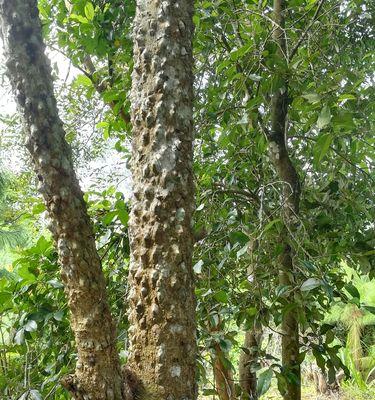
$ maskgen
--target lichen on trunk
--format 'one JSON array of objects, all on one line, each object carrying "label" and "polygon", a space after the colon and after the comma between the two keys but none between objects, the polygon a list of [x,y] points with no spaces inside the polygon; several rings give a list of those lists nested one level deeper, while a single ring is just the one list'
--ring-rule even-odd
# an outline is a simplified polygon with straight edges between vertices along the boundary
[{"label": "lichen on trunk", "polygon": [[146,1],[139,0],[137,6],[133,35],[134,43],[134,66],[131,99],[132,106],[131,117],[133,128],[132,160],[133,196],[130,225],[131,256],[129,306],[130,335],[129,365],[141,380],[145,390],[143,398],[161,400],[193,400],[196,396],[195,372],[196,352],[195,301],[193,287],[192,254],[193,241],[192,230],[193,194],[194,190],[192,170],[193,151],[192,90],[192,67],[193,1],[158,0]]},{"label": "lichen on trunk", "polygon": [[57,110],[50,65],[45,53],[36,0],[0,0],[0,8],[1,30],[5,44],[7,70],[25,126],[26,136],[26,146],[30,153],[33,165],[51,222],[51,230],[56,243],[61,267],[61,274],[71,314],[71,326],[75,336],[78,355],[75,374],[67,377],[63,380],[64,385],[76,399],[105,400],[120,400],[124,398],[123,387],[118,355],[116,349],[116,335],[107,300],[104,276],[102,272],[100,259],[95,246],[95,238],[81,190],[73,168],[71,150],[65,140],[65,132]]}]

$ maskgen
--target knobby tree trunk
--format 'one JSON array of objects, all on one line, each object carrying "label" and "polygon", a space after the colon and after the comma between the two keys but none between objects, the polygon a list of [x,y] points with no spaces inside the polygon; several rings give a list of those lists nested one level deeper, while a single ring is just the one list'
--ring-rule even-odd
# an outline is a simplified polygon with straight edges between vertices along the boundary
[{"label": "knobby tree trunk", "polygon": [[193,1],[157,0],[144,1],[140,0],[137,5],[133,36],[134,42],[134,66],[131,99],[132,106],[131,117],[133,128],[132,170],[134,194],[130,221],[131,265],[129,277],[131,290],[129,294],[130,346],[129,366],[143,382],[144,398],[160,400],[190,400],[196,398],[195,371],[196,347],[195,302],[193,287],[192,254],[193,240],[191,223],[193,208],[193,183],[192,166],[193,152],[192,89],[193,85],[192,66]]},{"label": "knobby tree trunk", "polygon": [[82,193],[73,168],[71,151],[65,140],[65,134],[62,123],[59,118],[54,95],[50,64],[45,54],[36,0],[0,0],[1,29],[6,49],[6,64],[8,73],[24,123],[26,132],[26,146],[30,153],[51,222],[51,229],[58,251],[62,277],[71,314],[71,326],[75,336],[78,355],[75,374],[65,378],[63,384],[77,400],[119,400],[124,398],[119,360],[116,348],[116,339],[115,328],[107,301],[105,283],[100,260],[95,245],[94,233],[88,216]]},{"label": "knobby tree trunk", "polygon": [[[282,92],[279,88],[273,95],[271,106],[271,129],[268,136],[269,153],[279,178],[283,183],[283,197],[282,201],[285,230],[280,238],[284,249],[280,258],[279,285],[295,286],[293,279],[294,270],[293,261],[292,237],[290,233],[294,231],[299,212],[300,192],[300,184],[298,175],[288,153],[286,140],[287,134],[286,130],[288,106],[288,86],[287,75],[281,71],[281,76],[286,82]],[[299,351],[299,328],[296,310],[292,309],[283,316],[282,325],[282,363],[287,380],[286,391],[282,396],[287,400],[298,400],[301,396],[301,373],[298,359]],[[287,62],[287,52],[285,30],[285,0],[274,0],[274,19],[275,23],[273,37],[278,46],[278,56]],[[285,296],[288,303],[294,303],[294,295],[290,294]],[[288,374],[293,374],[296,379],[289,379]]]}]

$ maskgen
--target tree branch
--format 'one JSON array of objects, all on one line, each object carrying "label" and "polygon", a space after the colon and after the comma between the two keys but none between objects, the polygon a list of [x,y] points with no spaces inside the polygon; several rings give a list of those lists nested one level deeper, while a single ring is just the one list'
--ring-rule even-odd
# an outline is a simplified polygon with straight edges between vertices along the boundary
[{"label": "tree branch", "polygon": [[289,62],[290,62],[304,40],[307,34],[317,19],[325,1],[326,0],[320,0],[320,1],[314,14],[311,21],[310,22],[292,50],[291,51],[289,57]]}]

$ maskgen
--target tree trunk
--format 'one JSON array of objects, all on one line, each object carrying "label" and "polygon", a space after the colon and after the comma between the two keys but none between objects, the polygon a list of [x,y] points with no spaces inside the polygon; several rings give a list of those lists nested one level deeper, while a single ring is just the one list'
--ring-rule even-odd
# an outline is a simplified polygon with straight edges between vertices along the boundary
[{"label": "tree trunk", "polygon": [[192,220],[194,188],[192,170],[193,151],[192,90],[193,86],[192,65],[193,1],[156,0],[146,1],[138,0],[134,25],[134,67],[131,99],[132,105],[131,117],[133,128],[132,170],[134,193],[130,222],[130,236],[132,257],[129,277],[131,290],[129,294],[130,348],[129,364],[141,381],[144,388],[144,399],[169,400],[195,399],[196,395],[195,373],[196,349],[195,305],[192,264],[193,237],[191,224]]},{"label": "tree trunk", "polygon": [[261,334],[255,327],[251,330],[246,331],[245,335],[244,346],[248,351],[241,350],[240,354],[239,363],[239,378],[241,390],[241,399],[246,400],[258,400],[257,391],[257,380],[256,371],[252,372],[252,367],[258,360],[258,347],[260,343]]},{"label": "tree trunk", "polygon": [[[279,89],[272,95],[271,112],[271,130],[268,135],[269,153],[279,178],[283,183],[283,197],[282,201],[285,229],[280,239],[284,249],[280,259],[279,284],[293,287],[295,283],[292,278],[294,273],[293,258],[293,250],[291,246],[291,232],[295,230],[295,226],[299,211],[300,191],[300,184],[298,175],[288,153],[286,138],[287,134],[286,129],[288,106],[287,73],[281,73],[286,83],[283,92]],[[301,396],[301,374],[298,360],[299,348],[299,335],[297,315],[294,309],[288,312],[283,316],[282,327],[282,363],[287,380],[286,391],[283,395],[285,400],[298,400]],[[281,59],[287,59],[287,53],[285,31],[285,0],[274,0],[274,18],[275,24],[273,37],[278,46],[278,54]],[[285,296],[288,303],[294,303],[294,295],[290,294]],[[292,373],[295,379],[287,378]]]},{"label": "tree trunk", "polygon": [[220,400],[235,400],[235,390],[233,376],[232,372],[229,366],[225,363],[226,356],[219,344],[216,344],[214,348],[215,352],[213,359],[213,372],[215,381],[215,385],[218,396]]},{"label": "tree trunk", "polygon": [[51,230],[57,246],[61,268],[61,274],[71,314],[71,326],[75,336],[78,353],[78,357],[75,374],[65,378],[63,383],[76,399],[105,400],[119,400],[123,398],[122,380],[118,355],[116,349],[116,335],[106,296],[105,282],[96,248],[94,235],[80,188],[72,165],[71,150],[65,140],[65,134],[62,123],[59,118],[54,95],[50,64],[45,54],[36,0],[0,0],[1,29],[6,48],[6,65],[19,108],[24,120],[26,131],[26,146],[30,153],[51,222]]}]

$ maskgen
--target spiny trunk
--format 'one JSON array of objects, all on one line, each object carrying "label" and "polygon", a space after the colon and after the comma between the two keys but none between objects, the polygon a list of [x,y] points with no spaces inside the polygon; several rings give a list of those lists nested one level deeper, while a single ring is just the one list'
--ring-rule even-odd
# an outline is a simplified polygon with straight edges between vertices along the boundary
[{"label": "spiny trunk", "polygon": [[75,374],[65,378],[64,385],[76,399],[104,400],[119,400],[123,398],[122,383],[119,360],[116,350],[116,335],[106,296],[105,282],[96,248],[94,235],[80,188],[73,167],[70,148],[65,140],[65,134],[62,123],[59,118],[54,95],[50,64],[45,54],[36,0],[1,0],[0,5],[2,34],[5,41],[8,73],[26,129],[26,145],[31,155],[32,161],[52,224],[51,229],[58,250],[62,279],[64,283],[71,315],[71,326],[75,336],[78,353],[78,357]]},{"label": "spiny trunk", "polygon": [[[300,191],[300,184],[298,175],[288,153],[286,139],[286,127],[288,104],[287,76],[284,74],[285,86],[283,93],[279,90],[273,94],[271,106],[271,130],[268,137],[270,156],[279,177],[284,182],[283,195],[283,209],[285,229],[280,239],[284,249],[280,259],[279,284],[293,287],[295,283],[292,277],[294,272],[293,259],[293,250],[290,245],[291,239],[290,232],[294,230],[299,211]],[[286,392],[283,396],[285,400],[298,400],[301,396],[301,374],[298,360],[299,348],[299,329],[296,311],[292,310],[283,315],[282,326],[282,364],[285,372],[294,374],[295,380],[287,379]],[[275,24],[273,37],[278,46],[278,54],[280,58],[287,59],[287,53],[285,31],[285,0],[274,0],[274,18]],[[294,294],[288,294],[285,299],[290,303],[294,302]]]},{"label": "spiny trunk", "polygon": [[245,335],[244,346],[242,346],[248,350],[247,352],[241,350],[239,361],[239,378],[241,390],[241,399],[246,400],[258,400],[257,391],[257,379],[256,372],[251,370],[258,359],[258,348],[260,344],[261,333],[255,327],[251,330],[246,331]]},{"label": "spiny trunk", "polygon": [[191,224],[193,208],[192,144],[193,140],[192,99],[192,65],[193,1],[156,0],[146,1],[139,0],[137,6],[133,35],[134,41],[134,67],[131,99],[132,105],[131,117],[133,126],[132,170],[134,193],[130,223],[130,234],[132,257],[129,277],[131,290],[129,294],[130,346],[129,364],[142,382],[144,389],[144,398],[159,400],[195,399],[196,395],[195,372],[196,347],[195,302],[193,287],[192,252],[193,240]]}]

